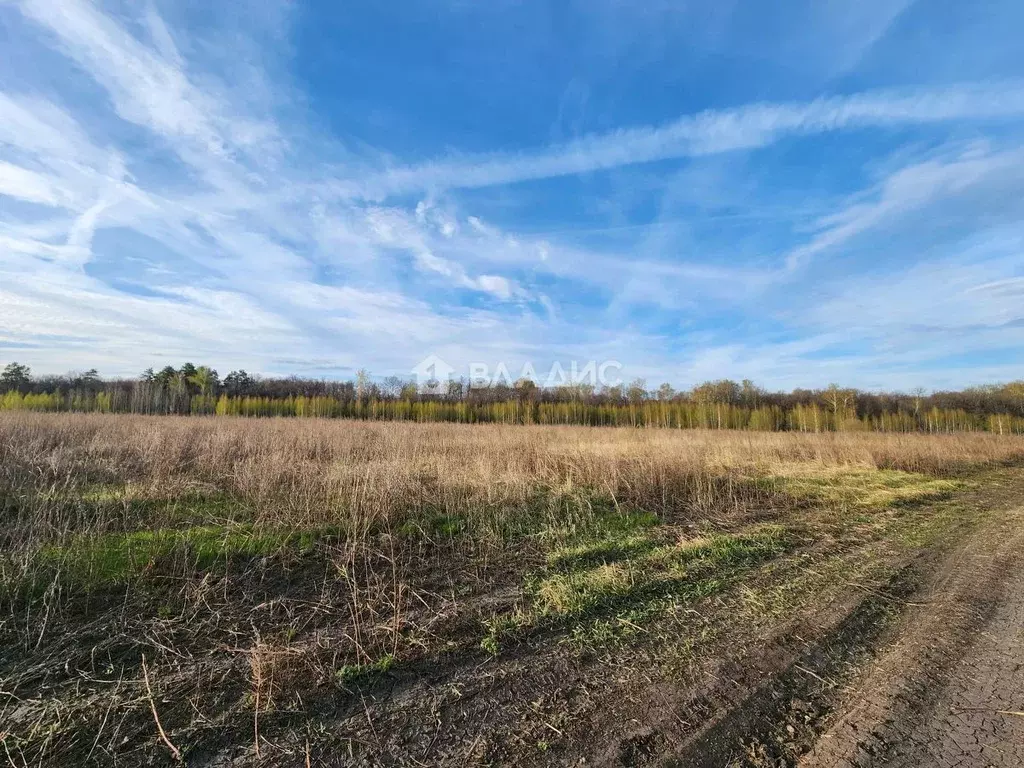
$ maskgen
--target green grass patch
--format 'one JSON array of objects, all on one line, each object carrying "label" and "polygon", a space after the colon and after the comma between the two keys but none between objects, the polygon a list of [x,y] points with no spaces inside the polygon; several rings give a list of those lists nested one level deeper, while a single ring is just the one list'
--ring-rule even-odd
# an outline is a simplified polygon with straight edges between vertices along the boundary
[{"label": "green grass patch", "polygon": [[580,568],[593,567],[625,559],[640,557],[657,547],[656,539],[646,535],[632,535],[622,537],[557,548],[548,554],[548,563],[552,568],[562,570],[575,570]]},{"label": "green grass patch", "polygon": [[373,662],[341,666],[335,673],[335,678],[340,685],[345,686],[364,684],[372,681],[392,668],[397,660],[390,654],[386,654]]},{"label": "green grass patch", "polygon": [[43,547],[38,553],[38,564],[46,570],[59,570],[77,586],[88,590],[122,583],[145,574],[161,564],[175,563],[196,570],[207,570],[228,560],[267,556],[283,551],[301,553],[309,551],[318,539],[331,535],[329,531],[317,530],[289,531],[258,530],[246,525],[228,525],[114,533],[79,538],[65,545]]},{"label": "green grass patch", "polygon": [[568,546],[592,543],[619,541],[639,533],[647,532],[659,525],[662,520],[652,513],[601,502],[591,504],[588,514],[564,519],[552,519],[541,535],[549,542]]},{"label": "green grass patch", "polygon": [[598,508],[587,521],[576,521],[571,525],[556,525],[541,533],[541,537],[550,548],[547,557],[549,567],[558,570],[572,570],[640,556],[657,547],[659,518],[650,513],[612,508]]},{"label": "green grass patch", "polygon": [[654,526],[659,522],[658,516],[619,505],[611,495],[591,488],[575,487],[570,489],[538,487],[529,499],[512,509],[502,502],[479,508],[468,521],[468,530],[484,538],[502,541],[508,541],[526,538],[541,538],[546,548],[598,539],[606,535]]},{"label": "green grass patch", "polygon": [[699,539],[655,547],[632,558],[605,563],[594,567],[573,569],[566,573],[557,573],[540,580],[536,585],[533,596],[534,608],[542,615],[581,616],[594,613],[609,607],[652,595],[683,591],[702,580],[714,577],[733,568],[758,562],[782,551],[784,547],[781,527],[771,526],[754,532],[742,534],[718,534]]},{"label": "green grass patch", "polygon": [[140,485],[91,483],[83,486],[65,488],[39,495],[49,503],[83,511],[87,520],[119,520],[122,527],[137,528],[214,525],[249,522],[252,514],[251,508],[233,495],[214,489],[197,487],[181,489],[175,493],[161,492]]},{"label": "green grass patch", "polygon": [[783,473],[753,480],[756,484],[775,493],[782,494],[800,502],[819,504],[841,509],[876,510],[919,503],[947,498],[956,491],[966,487],[963,482],[896,470],[849,467],[845,468],[826,468],[816,471],[800,468],[791,473]]},{"label": "green grass patch", "polygon": [[538,627],[570,627],[572,635],[597,639],[645,631],[642,625],[676,601],[695,601],[719,591],[744,569],[782,553],[789,544],[781,526],[764,526],[744,533],[718,534],[680,542],[658,543],[654,536],[636,536],[555,550],[549,560],[549,568],[527,579],[524,606],[513,613],[498,615],[487,621],[482,647],[492,653],[498,653],[501,643]]},{"label": "green grass patch", "polygon": [[992,510],[984,507],[971,507],[954,499],[932,508],[923,509],[909,516],[898,524],[891,526],[885,534],[899,544],[912,550],[925,549],[941,545],[975,527],[992,516]]},{"label": "green grass patch", "polygon": [[538,488],[532,496],[510,509],[507,502],[497,501],[493,504],[483,504],[463,515],[428,508],[414,511],[397,527],[397,534],[410,537],[441,538],[466,536],[472,539],[506,542],[535,539],[546,549],[594,545],[656,526],[661,520],[655,515],[618,506],[612,496],[584,488],[560,489]]}]

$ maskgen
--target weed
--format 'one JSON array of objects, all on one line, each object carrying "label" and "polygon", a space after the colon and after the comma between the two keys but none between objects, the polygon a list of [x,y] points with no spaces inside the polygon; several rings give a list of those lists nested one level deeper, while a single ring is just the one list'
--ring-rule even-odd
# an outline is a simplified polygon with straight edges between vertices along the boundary
[{"label": "weed", "polygon": [[[947,478],[963,466],[1009,461],[1021,454],[1020,439],[981,435],[802,434],[324,421],[249,420],[0,413],[0,631],[4,648],[0,674],[20,699],[3,726],[19,763],[81,764],[100,755],[136,764],[160,757],[138,657],[146,650],[162,727],[185,755],[263,748],[263,763],[283,759],[274,744],[286,745],[292,760],[314,765],[320,746],[360,751],[349,762],[381,762],[391,723],[427,710],[384,695],[353,710],[366,724],[340,723],[334,687],[369,684],[407,657],[463,689],[480,664],[447,663],[447,654],[499,655],[479,673],[522,671],[524,688],[548,685],[552,642],[597,654],[641,642],[653,678],[673,657],[688,668],[725,627],[740,638],[848,589],[851,576],[870,587],[878,570],[865,552],[884,564],[911,547],[932,545],[978,511],[950,503],[922,505],[962,487]],[[266,639],[249,650],[252,727],[237,728],[240,657],[252,636]],[[513,733],[529,751],[545,733],[524,727]],[[94,706],[97,682],[109,687],[111,708]],[[464,705],[482,717],[488,692]],[[314,746],[289,741],[303,725]],[[505,649],[524,639],[521,659]],[[412,731],[437,735],[434,721]],[[800,544],[797,557],[780,556]]]},{"label": "weed", "polygon": [[659,545],[650,540],[633,557],[592,565],[587,560],[556,558],[556,562],[563,570],[529,576],[523,589],[529,600],[527,607],[510,614],[495,616],[486,623],[488,632],[481,644],[485,648],[499,648],[501,640],[514,638],[534,626],[565,626],[569,628],[570,642],[578,648],[609,643],[645,632],[643,625],[679,600],[690,602],[700,600],[720,590],[745,568],[781,553],[787,546],[784,530],[779,526],[763,526],[745,533],[713,535],[699,539]]},{"label": "weed", "polygon": [[398,534],[406,536],[427,536],[456,537],[466,532],[468,525],[467,519],[461,515],[441,514],[431,514],[422,519],[416,518],[406,520],[398,529]]},{"label": "weed", "polygon": [[484,636],[480,643],[481,648],[493,656],[497,656],[500,652],[500,644],[496,633],[492,633]]},{"label": "weed", "polygon": [[386,654],[371,662],[359,664],[345,665],[339,668],[335,673],[335,678],[339,684],[345,686],[365,684],[390,670],[395,664],[395,657],[390,654]]},{"label": "weed", "polygon": [[84,589],[92,589],[114,585],[141,576],[162,561],[178,561],[198,570],[205,570],[229,559],[267,556],[285,549],[300,553],[309,551],[317,539],[327,533],[320,531],[259,531],[249,526],[200,526],[191,528],[104,534],[91,537],[80,537],[64,545],[44,547],[37,552],[38,565],[45,570],[59,569],[74,585]]}]

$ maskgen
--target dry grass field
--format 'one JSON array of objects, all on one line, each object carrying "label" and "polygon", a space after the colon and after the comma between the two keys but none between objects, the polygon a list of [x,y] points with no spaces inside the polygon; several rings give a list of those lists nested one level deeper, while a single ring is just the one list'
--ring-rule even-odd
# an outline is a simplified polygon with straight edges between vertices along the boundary
[{"label": "dry grass field", "polygon": [[[639,764],[681,754],[730,695],[784,657],[794,633],[824,633],[866,598],[893,588],[910,562],[955,540],[1000,505],[982,503],[985,487],[1024,460],[1024,438],[989,435],[804,434],[205,418],[1,413],[0,418],[0,759],[15,765],[141,765],[184,761],[191,765],[478,764]],[[742,763],[783,764],[803,749],[798,733],[783,746],[741,740],[731,747]]]}]

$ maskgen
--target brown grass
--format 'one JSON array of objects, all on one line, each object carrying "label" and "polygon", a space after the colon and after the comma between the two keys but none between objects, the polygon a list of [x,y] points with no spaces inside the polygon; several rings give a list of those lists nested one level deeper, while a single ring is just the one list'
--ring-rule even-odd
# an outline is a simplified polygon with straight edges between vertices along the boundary
[{"label": "brown grass", "polygon": [[[790,467],[889,469],[944,475],[972,464],[1012,460],[1024,453],[1024,440],[984,434],[937,436],[860,433],[801,434],[433,424],[429,425],[308,420],[272,420],[0,413],[0,495],[19,500],[15,510],[7,512],[4,539],[8,548],[19,541],[50,539],[93,525],[113,525],[113,520],[88,520],[61,503],[82,497],[124,502],[224,494],[242,504],[256,525],[339,526],[356,535],[427,513],[495,522],[537,503],[538,491],[562,501],[596,493],[661,515],[707,513],[742,504],[741,491],[728,481],[744,474],[769,475]],[[118,522],[128,527],[169,521],[133,520],[129,514]]]},{"label": "brown grass", "polygon": [[[784,508],[848,508],[859,521],[893,505],[936,497],[956,485],[944,479],[976,466],[1024,459],[1024,439],[983,434],[938,436],[855,433],[802,434],[323,421],[43,414],[0,412],[0,641],[11,657],[0,665],[0,688],[13,698],[0,709],[0,720],[15,711],[16,748],[29,763],[74,762],[96,749],[118,752],[125,764],[147,760],[161,751],[211,749],[209,738],[250,745],[257,758],[283,728],[274,713],[304,711],[311,699],[344,708],[337,698],[401,664],[480,650],[481,637],[495,653],[504,639],[493,626],[542,627],[547,611],[565,621],[637,598],[650,599],[654,586],[697,597],[728,583],[732,569],[753,568],[809,535],[807,527],[751,554],[742,548],[767,522],[785,529]],[[688,547],[702,552],[710,540],[715,551],[680,564],[656,555]],[[615,620],[629,627],[649,614],[640,609]],[[117,679],[116,689],[87,692],[96,680]],[[140,679],[174,696],[148,695]]]}]

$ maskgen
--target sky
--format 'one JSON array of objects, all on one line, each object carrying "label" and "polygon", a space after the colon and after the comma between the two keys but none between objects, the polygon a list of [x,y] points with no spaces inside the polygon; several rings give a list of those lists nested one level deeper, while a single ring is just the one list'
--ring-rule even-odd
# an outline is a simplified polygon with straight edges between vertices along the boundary
[{"label": "sky", "polygon": [[361,367],[376,376],[407,375],[430,354],[462,373],[472,364],[518,369],[616,361],[624,378],[687,387],[714,378],[750,379],[773,390],[841,384],[867,389],[942,389],[1024,378],[1024,6],[1020,1],[851,0],[766,2],[433,0],[425,2],[257,0],[90,3],[83,0],[0,0],[0,364],[16,360],[43,374],[97,368],[102,376],[124,376],[189,361],[227,371],[348,379]]}]

